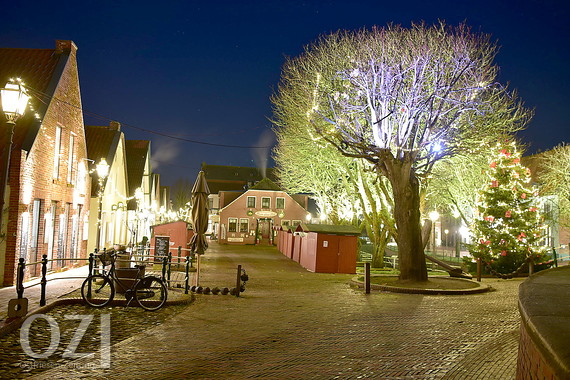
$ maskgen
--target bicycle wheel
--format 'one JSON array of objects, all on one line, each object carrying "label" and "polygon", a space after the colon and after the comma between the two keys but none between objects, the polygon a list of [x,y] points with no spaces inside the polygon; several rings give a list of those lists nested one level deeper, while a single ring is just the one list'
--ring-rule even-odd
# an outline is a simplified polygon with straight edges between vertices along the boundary
[{"label": "bicycle wheel", "polygon": [[93,275],[88,277],[83,283],[81,289],[81,294],[84,301],[91,306],[96,307],[103,307],[109,303],[114,298],[115,292],[114,284],[108,277],[101,275]]},{"label": "bicycle wheel", "polygon": [[166,301],[168,292],[166,287],[160,278],[152,276],[148,276],[139,280],[135,289],[135,298],[138,304],[145,310],[154,311],[162,307]]}]

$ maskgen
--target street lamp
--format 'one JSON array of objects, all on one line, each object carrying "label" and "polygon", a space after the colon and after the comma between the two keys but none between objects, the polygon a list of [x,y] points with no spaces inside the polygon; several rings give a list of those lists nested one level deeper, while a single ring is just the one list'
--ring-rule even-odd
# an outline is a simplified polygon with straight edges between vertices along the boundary
[{"label": "street lamp", "polygon": [[429,212],[429,217],[432,222],[433,233],[432,234],[432,252],[435,256],[436,243],[435,238],[435,224],[438,219],[439,219],[440,215],[436,210]]},{"label": "street lamp", "polygon": [[97,171],[99,190],[98,188],[99,201],[98,218],[97,223],[99,228],[98,229],[96,237],[96,246],[97,250],[100,250],[100,241],[102,230],[102,205],[103,195],[105,187],[105,179],[107,178],[109,171],[109,166],[106,161],[105,158],[101,158],[100,162],[96,166],[96,173]]},{"label": "street lamp", "polygon": [[3,89],[0,89],[2,104],[2,109],[6,118],[6,123],[8,126],[8,139],[2,151],[2,167],[1,174],[3,177],[0,183],[0,235],[2,232],[2,227],[4,204],[5,192],[8,182],[11,151],[14,128],[16,124],[17,119],[24,114],[29,98],[25,90],[21,81],[17,83],[7,83]]}]

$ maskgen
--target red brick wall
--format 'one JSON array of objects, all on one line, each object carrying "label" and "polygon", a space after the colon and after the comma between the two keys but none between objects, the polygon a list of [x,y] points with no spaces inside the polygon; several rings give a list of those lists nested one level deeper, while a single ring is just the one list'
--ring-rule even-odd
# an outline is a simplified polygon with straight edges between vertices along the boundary
[{"label": "red brick wall", "polygon": [[[12,285],[15,280],[15,264],[20,256],[22,240],[22,232],[25,227],[31,232],[33,199],[42,199],[37,251],[32,250],[27,243],[26,263],[41,259],[42,254],[47,254],[47,245],[44,241],[44,233],[46,225],[45,215],[50,211],[52,201],[58,202],[55,223],[53,255],[56,258],[58,247],[59,219],[67,202],[71,204],[67,221],[67,235],[65,257],[69,257],[72,238],[72,217],[79,212],[78,204],[82,205],[79,217],[78,251],[75,256],[86,257],[86,242],[83,238],[83,221],[86,220],[89,209],[90,180],[86,178],[82,189],[78,189],[67,183],[67,175],[70,133],[75,135],[73,174],[75,184],[78,173],[78,165],[85,165],[87,156],[76,58],[73,46],[72,51],[51,102],[42,121],[42,126],[30,151],[26,152],[18,147],[14,147],[10,171],[10,204],[4,285]],[[62,127],[59,177],[56,181],[53,177],[56,126]],[[52,268],[68,267],[77,263],[68,261],[55,263]],[[29,222],[27,226],[22,226],[22,216],[23,212],[30,212]],[[37,273],[33,268],[28,268],[26,278]]]},{"label": "red brick wall", "polygon": [[527,332],[525,324],[521,323],[519,346],[517,364],[516,380],[532,380],[536,379],[547,380],[554,380],[559,378],[554,375],[552,367],[546,362],[543,356]]}]

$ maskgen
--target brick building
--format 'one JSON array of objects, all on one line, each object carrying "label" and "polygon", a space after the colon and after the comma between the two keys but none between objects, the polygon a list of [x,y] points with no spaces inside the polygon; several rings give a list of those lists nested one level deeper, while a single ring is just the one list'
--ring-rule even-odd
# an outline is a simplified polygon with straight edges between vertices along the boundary
[{"label": "brick building", "polygon": [[218,235],[220,243],[239,244],[274,244],[274,226],[291,226],[298,225],[305,221],[308,214],[307,207],[309,198],[305,195],[289,195],[270,180],[266,178],[245,191],[219,191],[219,198],[220,205]]},{"label": "brick building", "polygon": [[[11,78],[18,77],[25,83],[31,97],[26,114],[17,121],[14,131],[8,186],[5,191],[5,207],[2,211],[3,221],[0,242],[0,278],[3,285],[12,285],[15,280],[16,261],[21,257],[28,262],[39,261],[44,253],[51,259],[69,259],[85,257],[87,241],[86,225],[88,220],[90,188],[78,73],[76,57],[77,47],[72,41],[57,40],[55,49],[24,49],[0,48],[0,87]],[[51,269],[75,265],[74,260],[50,262]],[[29,267],[26,276],[39,274],[39,267]],[[7,137],[3,134],[0,143],[3,148],[8,145]]]}]

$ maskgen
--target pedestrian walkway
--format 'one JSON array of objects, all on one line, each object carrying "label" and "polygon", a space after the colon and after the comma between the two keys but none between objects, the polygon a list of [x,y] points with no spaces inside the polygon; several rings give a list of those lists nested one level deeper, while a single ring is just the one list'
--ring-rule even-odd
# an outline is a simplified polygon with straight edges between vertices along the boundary
[{"label": "pedestrian walkway", "polygon": [[[87,276],[88,270],[88,266],[84,266],[61,272],[49,273],[46,277],[48,281],[46,287],[46,300],[48,304],[80,287],[82,283]],[[24,292],[23,297],[28,299],[28,310],[31,312],[36,309],[40,308],[40,300],[41,294],[40,277],[24,283]],[[0,323],[6,320],[8,313],[8,302],[12,299],[17,298],[17,294],[15,286],[0,288]]]},{"label": "pedestrian walkway", "polygon": [[274,379],[514,379],[520,318],[517,309],[517,290],[521,280],[486,280],[496,291],[479,295],[445,296],[398,294],[374,292],[368,295],[348,285],[351,275],[316,274],[308,272],[270,247],[222,246],[212,243],[201,261],[201,286],[231,286],[235,283],[236,267],[240,263],[249,275],[246,291],[239,298],[227,296],[199,295],[194,303],[161,325],[114,345],[111,350],[111,369],[90,368],[95,359],[77,359],[72,366],[61,366],[34,376],[39,379],[88,377],[122,379],[158,378],[231,379],[265,378]]}]

